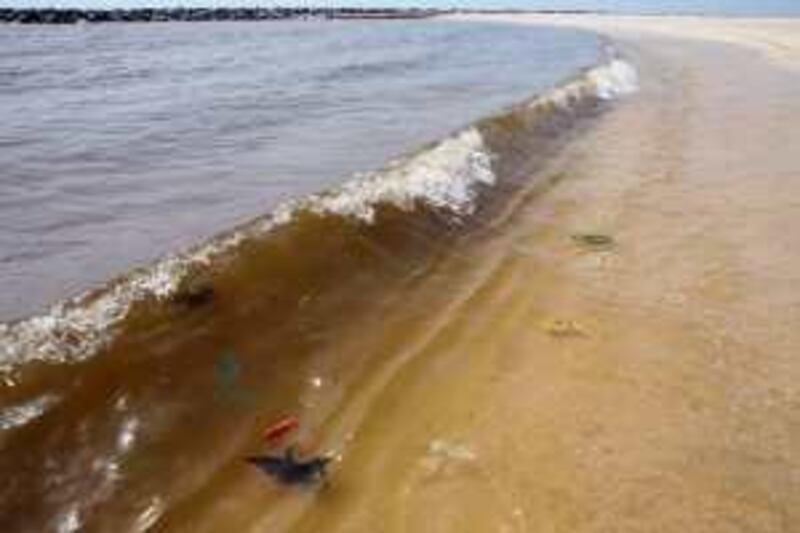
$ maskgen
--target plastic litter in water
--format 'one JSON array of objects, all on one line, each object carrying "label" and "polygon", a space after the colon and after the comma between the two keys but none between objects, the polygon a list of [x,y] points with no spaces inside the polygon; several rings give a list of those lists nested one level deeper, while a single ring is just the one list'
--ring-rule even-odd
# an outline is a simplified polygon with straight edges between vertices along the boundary
[{"label": "plastic litter in water", "polygon": [[460,465],[470,464],[477,459],[477,455],[467,444],[439,439],[435,439],[429,443],[425,454],[421,459],[420,464],[424,477],[429,478],[434,478],[454,472],[452,470]]},{"label": "plastic litter in water", "polygon": [[270,444],[273,445],[277,444],[286,437],[289,433],[298,429],[299,425],[299,419],[294,415],[289,415],[283,417],[270,425],[266,428],[263,434],[264,439]]},{"label": "plastic litter in water", "polygon": [[296,455],[295,448],[291,445],[282,456],[253,456],[245,458],[247,462],[254,465],[265,474],[269,476],[279,483],[285,485],[312,485],[318,482],[326,482],[328,463],[332,461],[332,457],[324,456],[313,457],[307,460],[300,459]]},{"label": "plastic litter in water", "polygon": [[227,351],[220,356],[214,367],[216,395],[218,399],[240,404],[248,404],[254,402],[255,398],[254,391],[245,386],[241,381],[243,370],[242,365],[236,353],[232,351]]},{"label": "plastic litter in water", "polygon": [[438,439],[430,442],[428,446],[428,455],[440,457],[447,459],[459,461],[473,461],[477,459],[475,452],[465,444]]},{"label": "plastic litter in water", "polygon": [[235,385],[238,380],[241,373],[241,366],[235,353],[231,352],[225,352],[218,360],[216,366],[216,372],[217,384],[222,388],[229,388]]}]

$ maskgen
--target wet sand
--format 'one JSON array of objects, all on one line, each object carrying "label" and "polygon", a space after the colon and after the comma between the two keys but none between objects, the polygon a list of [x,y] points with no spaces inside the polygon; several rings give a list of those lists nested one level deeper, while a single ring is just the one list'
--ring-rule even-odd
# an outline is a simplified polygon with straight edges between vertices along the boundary
[{"label": "wet sand", "polygon": [[[362,384],[339,404],[339,412],[323,430],[323,444],[343,451],[329,487],[317,493],[289,494],[253,528],[262,531],[494,531],[791,532],[800,529],[800,249],[800,158],[795,147],[800,134],[799,22],[588,18],[555,19],[608,33],[640,68],[642,91],[599,119],[544,170],[552,185],[523,194],[483,242],[456,250],[394,303],[389,296],[382,312],[358,323],[337,342],[342,353],[386,351],[385,363],[364,371]],[[609,236],[613,242],[585,243],[575,235]],[[510,21],[542,23],[541,17],[511,17]]]}]

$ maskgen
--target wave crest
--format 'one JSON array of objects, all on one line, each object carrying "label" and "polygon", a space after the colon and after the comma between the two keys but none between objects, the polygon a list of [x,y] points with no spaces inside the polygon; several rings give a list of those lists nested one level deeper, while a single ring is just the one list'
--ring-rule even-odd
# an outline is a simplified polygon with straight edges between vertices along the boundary
[{"label": "wave crest", "polygon": [[[470,126],[409,156],[395,160],[379,171],[358,175],[340,186],[306,198],[287,202],[268,215],[181,254],[168,257],[146,268],[139,269],[110,283],[103,289],[86,293],[55,305],[42,315],[0,325],[0,377],[7,386],[14,386],[16,370],[27,362],[72,363],[88,359],[114,339],[119,325],[126,319],[134,303],[144,300],[159,302],[173,299],[183,286],[188,274],[197,267],[213,264],[221,255],[234,251],[245,240],[267,234],[277,227],[294,224],[300,214],[309,213],[321,217],[347,217],[364,224],[374,224],[379,206],[390,206],[410,213],[421,205],[459,220],[472,216],[483,191],[490,189],[501,181],[494,169],[495,161],[503,156],[485,138],[481,124],[500,121],[518,111],[511,109],[505,113]],[[524,107],[528,114],[554,107],[561,112],[599,104],[635,92],[638,88],[638,76],[633,66],[618,57],[585,72],[575,79],[529,102]]]}]

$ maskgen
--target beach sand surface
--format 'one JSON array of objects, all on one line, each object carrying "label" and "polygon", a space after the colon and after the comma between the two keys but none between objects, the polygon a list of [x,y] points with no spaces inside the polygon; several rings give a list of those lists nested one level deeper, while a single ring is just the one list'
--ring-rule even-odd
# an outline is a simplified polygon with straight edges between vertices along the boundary
[{"label": "beach sand surface", "polygon": [[509,14],[484,15],[465,14],[450,16],[452,20],[477,20],[524,24],[536,24],[582,28],[615,37],[645,39],[659,36],[682,39],[689,39],[732,44],[760,50],[772,60],[782,62],[787,66],[800,67],[800,18],[731,18],[704,16],[636,16],[589,14],[583,15],[561,14],[532,14]]}]

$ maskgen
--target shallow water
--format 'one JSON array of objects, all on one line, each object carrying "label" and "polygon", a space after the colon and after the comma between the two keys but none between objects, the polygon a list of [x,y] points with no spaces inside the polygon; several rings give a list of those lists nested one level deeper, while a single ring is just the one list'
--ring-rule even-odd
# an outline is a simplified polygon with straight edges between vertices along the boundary
[{"label": "shallow water", "polygon": [[544,29],[533,31],[486,24],[454,25],[435,21],[349,22],[296,21],[292,22],[77,26],[73,27],[0,27],[0,256],[0,319],[19,317],[106,280],[135,266],[217,233],[274,207],[278,202],[330,187],[356,172],[379,168],[389,159],[434,140],[453,129],[550,86],[598,59],[598,39],[584,32]]}]

